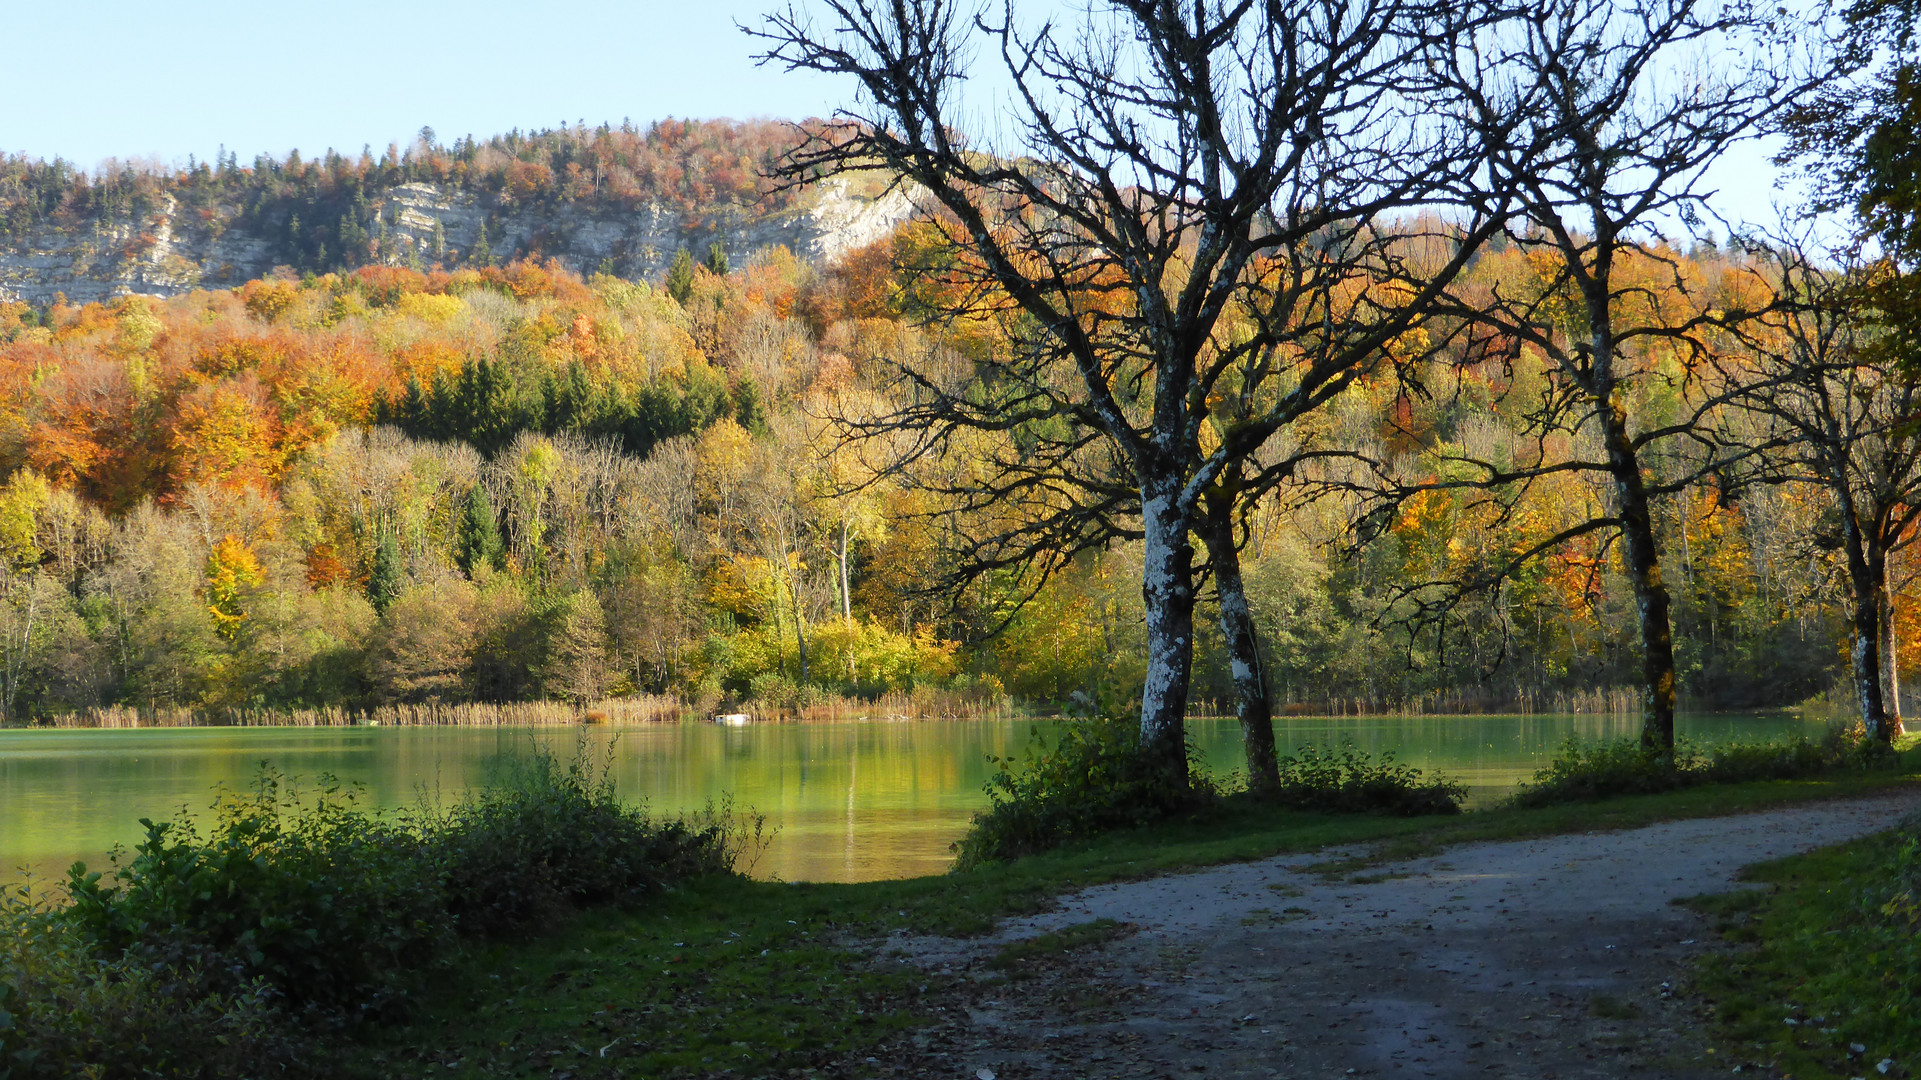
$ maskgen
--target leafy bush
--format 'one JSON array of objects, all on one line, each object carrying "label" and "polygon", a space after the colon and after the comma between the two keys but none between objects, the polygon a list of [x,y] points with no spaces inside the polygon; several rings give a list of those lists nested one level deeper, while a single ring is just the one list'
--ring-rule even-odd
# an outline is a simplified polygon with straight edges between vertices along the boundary
[{"label": "leafy bush", "polygon": [[550,754],[532,757],[511,783],[491,789],[431,821],[426,830],[441,873],[447,907],[462,934],[497,935],[519,930],[559,910],[634,900],[683,880],[728,872],[745,845],[726,809],[659,823],[618,803],[606,758],[596,765],[583,748],[563,770]]},{"label": "leafy bush", "polygon": [[994,758],[998,769],[984,786],[991,806],[975,815],[968,833],[953,845],[958,870],[1041,852],[1112,831],[1137,827],[1205,806],[1218,795],[1191,745],[1188,749],[1191,784],[1185,789],[1176,787],[1142,755],[1139,730],[1125,721],[1111,719],[1068,724],[1052,748],[1038,731],[1019,769],[1011,758]]},{"label": "leafy bush", "polygon": [[129,956],[148,968],[195,972],[209,991],[234,995],[261,981],[293,1008],[379,1015],[402,995],[401,979],[434,959],[453,931],[428,838],[400,823],[361,813],[350,792],[331,782],[308,800],[265,767],[250,791],[221,793],[212,827],[205,837],[188,821],[160,823],[142,819],[147,832],[130,859],[106,876],[76,865],[67,884],[72,900],[60,917],[103,957]]},{"label": "leafy bush", "polygon": [[567,908],[635,901],[694,877],[726,873],[759,833],[741,830],[724,810],[664,821],[618,803],[606,765],[582,747],[567,767],[542,750],[523,763],[511,783],[481,792],[452,809],[386,817],[361,811],[350,792],[330,781],[308,796],[265,767],[249,791],[221,793],[205,834],[188,821],[144,822],[147,836],[105,875],[76,864],[68,879],[70,903],[52,909],[17,896],[0,907],[0,1080],[43,1075],[255,1076],[309,1056],[295,1051],[312,1030],[402,1014],[420,978],[445,958],[458,937],[525,931]]},{"label": "leafy bush", "polygon": [[1801,736],[1779,742],[1729,744],[1705,751],[1681,741],[1672,754],[1648,751],[1632,738],[1585,746],[1570,738],[1548,766],[1508,799],[1510,806],[1537,807],[1626,795],[1658,793],[1702,784],[1791,779],[1813,776],[1849,768],[1868,768],[1880,766],[1887,751],[1864,737],[1859,724],[1833,726],[1817,741]]},{"label": "leafy bush", "polygon": [[1337,751],[1311,745],[1278,760],[1280,784],[1271,801],[1298,809],[1338,812],[1371,812],[1410,816],[1459,813],[1466,787],[1442,777],[1428,777],[1418,768],[1395,762],[1391,751],[1383,754],[1378,761],[1348,744]]},{"label": "leafy bush", "polygon": [[197,981],[139,963],[127,955],[105,960],[72,928],[29,899],[24,890],[0,899],[0,1080],[26,1080],[72,1076],[198,1078],[273,1075],[297,1077],[313,1074],[310,1041],[289,1027],[263,983],[231,995],[208,993]]}]

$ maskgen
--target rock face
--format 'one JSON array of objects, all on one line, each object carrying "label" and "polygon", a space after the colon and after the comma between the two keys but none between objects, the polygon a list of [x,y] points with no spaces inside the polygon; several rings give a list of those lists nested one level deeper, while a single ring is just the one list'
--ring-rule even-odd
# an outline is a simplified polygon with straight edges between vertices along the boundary
[{"label": "rock face", "polygon": [[[795,209],[758,216],[740,207],[724,207],[691,226],[658,201],[628,212],[576,205],[496,209],[472,192],[422,182],[390,188],[377,208],[385,230],[379,261],[395,265],[471,265],[480,260],[483,228],[491,261],[503,261],[529,252],[553,258],[581,275],[605,270],[632,278],[658,278],[681,247],[701,258],[716,239],[735,264],[776,246],[785,246],[804,260],[821,263],[881,238],[912,213],[911,199],[898,191],[874,200],[851,194],[844,183],[822,184]],[[225,288],[271,273],[279,260],[276,239],[250,232],[237,206],[185,212],[170,196],[162,209],[143,222],[97,220],[77,228],[42,229],[0,242],[0,299],[45,304],[61,296],[72,302],[96,301],[127,294],[167,296],[202,288]]]}]

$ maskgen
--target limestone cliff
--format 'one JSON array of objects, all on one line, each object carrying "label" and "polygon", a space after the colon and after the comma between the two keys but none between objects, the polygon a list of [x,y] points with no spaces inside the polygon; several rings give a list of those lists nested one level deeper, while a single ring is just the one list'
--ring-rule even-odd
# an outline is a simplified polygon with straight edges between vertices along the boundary
[{"label": "limestone cliff", "polygon": [[[579,203],[515,205],[451,185],[415,181],[386,189],[371,202],[372,224],[381,232],[367,261],[416,266],[459,266],[532,254],[555,258],[570,269],[587,275],[602,269],[635,278],[656,278],[683,246],[699,258],[716,239],[736,265],[763,250],[782,244],[804,259],[822,262],[883,237],[911,211],[909,199],[898,193],[869,200],[840,183],[823,184],[776,212],[761,212],[734,204],[715,208],[691,224],[662,201],[651,201],[634,210]],[[0,299],[45,304],[60,295],[79,303],[126,294],[171,295],[199,288],[225,288],[269,273],[288,260],[280,223],[263,220],[236,203],[187,208],[170,194],[139,219],[104,215],[0,235]]]}]

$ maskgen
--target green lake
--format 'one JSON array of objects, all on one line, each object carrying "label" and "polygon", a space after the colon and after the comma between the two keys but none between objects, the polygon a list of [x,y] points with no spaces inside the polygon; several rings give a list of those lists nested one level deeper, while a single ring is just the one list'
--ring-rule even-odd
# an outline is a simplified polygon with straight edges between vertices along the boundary
[{"label": "green lake", "polygon": [[[538,742],[568,758],[581,738],[602,749],[611,738],[615,780],[623,797],[662,812],[696,809],[729,793],[737,809],[760,811],[777,831],[752,871],[756,876],[795,880],[854,881],[938,873],[948,865],[950,844],[984,800],[989,755],[1019,755],[1045,721],[928,721],[760,725],[667,724],[609,729],[381,728],[218,728],[126,730],[0,730],[0,879],[59,876],[76,857],[100,867],[109,848],[139,839],[138,818],[204,812],[217,785],[244,786],[264,760],[284,774],[311,780],[324,772],[364,786],[366,804],[387,809],[452,798],[497,774],[503,758]],[[1571,735],[1585,740],[1630,735],[1638,729],[1635,716],[1288,717],[1276,721],[1281,750],[1347,741],[1374,753],[1391,750],[1404,762],[1444,773],[1470,786],[1470,804],[1489,802],[1532,774]],[[1819,731],[1790,713],[1682,717],[1681,735],[1702,744]],[[1190,733],[1216,771],[1234,770],[1241,756],[1238,727],[1231,719],[1190,720]]]}]

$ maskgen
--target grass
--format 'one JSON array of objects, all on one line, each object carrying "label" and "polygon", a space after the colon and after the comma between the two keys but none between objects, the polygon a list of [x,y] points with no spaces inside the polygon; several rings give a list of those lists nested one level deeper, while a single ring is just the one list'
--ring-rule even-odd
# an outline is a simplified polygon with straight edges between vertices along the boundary
[{"label": "grass", "polygon": [[1688,905],[1709,915],[1722,937],[1738,946],[1733,952],[1707,958],[1696,975],[1700,992],[1710,1001],[1721,1037],[1739,1058],[1803,1078],[1906,1074],[1921,1062],[1921,1028],[1913,1018],[1921,993],[1921,842],[1913,838],[1913,819],[1905,827],[1860,841],[1750,867],[1744,877],[1764,888],[1693,899]]},{"label": "grass", "polygon": [[[740,1075],[803,1074],[859,1059],[862,1048],[939,1018],[945,983],[959,975],[930,975],[875,946],[889,932],[979,935],[1003,918],[1044,911],[1057,895],[1087,886],[1293,852],[1365,846],[1367,851],[1328,861],[1332,873],[1349,874],[1386,860],[1426,855],[1455,843],[1634,827],[1666,820],[1747,812],[1798,802],[1861,795],[1917,782],[1915,777],[1882,773],[1705,787],[1582,805],[1482,811],[1449,818],[1388,818],[1274,810],[1229,799],[1205,816],[1164,823],[1075,848],[943,876],[857,884],[785,884],[719,878],[687,885],[643,914],[590,913],[540,941],[492,946],[468,953],[409,1025],[376,1030],[341,1062],[341,1075],[479,1077],[689,1076],[731,1070]],[[1006,960],[1018,970],[1125,932],[1124,927],[1094,923],[1064,929]],[[1921,766],[1921,754],[1911,753],[1904,766]]]},{"label": "grass", "polygon": [[1087,947],[1100,945],[1126,935],[1131,928],[1112,919],[1102,918],[1015,941],[1001,947],[987,962],[988,968],[999,971],[1015,970],[1029,961],[1056,956]]}]

